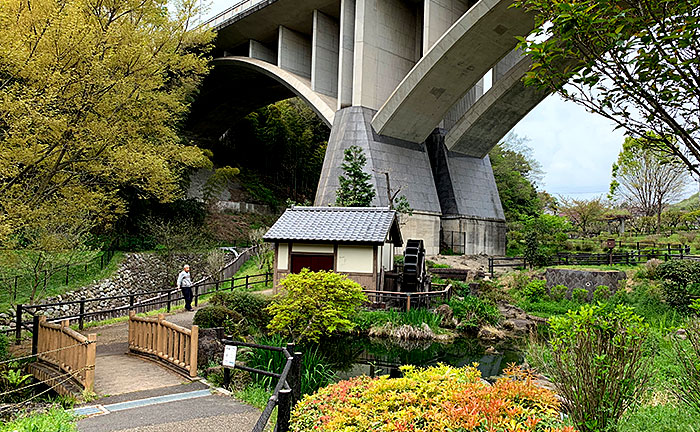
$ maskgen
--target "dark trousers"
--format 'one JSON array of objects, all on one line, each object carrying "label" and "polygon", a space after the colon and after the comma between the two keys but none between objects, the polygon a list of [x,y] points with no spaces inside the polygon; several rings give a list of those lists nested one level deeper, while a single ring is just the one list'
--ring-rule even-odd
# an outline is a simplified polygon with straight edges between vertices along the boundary
[{"label": "dark trousers", "polygon": [[191,305],[193,297],[193,292],[191,287],[182,287],[181,289],[183,296],[185,300],[185,308],[186,310],[190,310],[192,309]]}]

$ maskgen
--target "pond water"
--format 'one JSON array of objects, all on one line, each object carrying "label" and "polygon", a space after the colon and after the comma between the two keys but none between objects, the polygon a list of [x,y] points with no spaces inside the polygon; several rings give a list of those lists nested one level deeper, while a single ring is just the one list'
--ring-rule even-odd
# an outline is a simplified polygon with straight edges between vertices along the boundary
[{"label": "pond water", "polygon": [[345,336],[321,343],[320,350],[330,362],[339,380],[362,375],[373,376],[387,375],[400,376],[399,367],[403,365],[429,366],[442,363],[457,367],[478,363],[477,367],[481,372],[484,379],[502,374],[503,369],[512,364],[521,364],[524,360],[522,352],[513,347],[496,349],[496,352],[489,351],[474,338],[459,338],[447,344],[433,341],[402,341],[379,338]]}]

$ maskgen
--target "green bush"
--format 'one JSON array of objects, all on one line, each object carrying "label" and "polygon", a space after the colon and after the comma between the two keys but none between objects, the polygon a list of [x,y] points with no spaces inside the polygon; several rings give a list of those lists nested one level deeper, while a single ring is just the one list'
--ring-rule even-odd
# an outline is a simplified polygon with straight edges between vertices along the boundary
[{"label": "green bush", "polygon": [[530,301],[536,301],[541,300],[547,297],[546,281],[537,279],[532,280],[522,289],[521,294],[524,298]]},{"label": "green bush", "polygon": [[571,297],[574,302],[581,304],[587,302],[589,294],[589,293],[586,289],[576,288],[572,291],[572,293]]},{"label": "green bush", "polygon": [[338,332],[348,331],[352,329],[353,325],[351,318],[362,304],[367,302],[367,298],[359,284],[351,280],[347,276],[329,271],[312,272],[305,268],[300,274],[291,274],[281,280],[280,284],[285,292],[277,295],[267,310],[273,317],[268,327],[271,331],[291,337],[296,341],[304,340],[317,341],[323,336],[328,336]]},{"label": "green bush", "polygon": [[585,305],[576,311],[570,311],[564,316],[551,318],[550,323],[551,362],[543,361],[546,373],[556,385],[558,394],[562,396],[564,406],[578,429],[582,432],[599,432],[615,426],[622,415],[644,392],[651,375],[652,358],[644,355],[644,346],[649,336],[649,327],[642,318],[634,313],[632,308],[625,306]]},{"label": "green bush", "polygon": [[474,296],[467,296],[464,300],[452,299],[446,303],[451,307],[454,316],[460,323],[460,328],[471,328],[478,327],[485,324],[498,324],[501,316],[497,307],[486,301]]},{"label": "green bush", "polygon": [[608,286],[602,285],[598,286],[597,286],[593,293],[592,297],[594,302],[604,302],[608,300],[611,296],[611,290]]},{"label": "green bush", "polygon": [[20,417],[8,423],[0,424],[0,432],[73,432],[77,431],[75,423],[75,417],[71,413],[58,408],[53,408],[46,413],[32,414]]},{"label": "green bush", "polygon": [[696,283],[700,283],[700,262],[687,260],[670,260],[659,265],[656,271],[656,276],[661,280],[671,281],[672,282],[684,286]]},{"label": "green bush", "polygon": [[686,327],[686,331],[687,341],[683,341],[678,338],[671,338],[675,353],[675,360],[680,367],[683,375],[677,379],[674,386],[674,391],[681,401],[682,401],[697,414],[700,415],[700,321],[692,320]]},{"label": "green bush", "polygon": [[267,297],[260,295],[244,292],[234,291],[232,292],[223,292],[215,294],[211,300],[211,304],[225,307],[240,314],[245,320],[247,324],[261,330],[265,330],[271,319],[267,308],[270,304],[271,300]]},{"label": "green bush", "polygon": [[227,335],[236,336],[240,335],[239,324],[243,321],[243,317],[237,312],[231,310],[223,306],[208,306],[198,310],[193,319],[193,324],[203,328],[210,328],[223,327]]},{"label": "green bush", "polygon": [[[513,300],[506,290],[496,281],[491,281],[481,280],[479,282],[478,291],[479,297],[491,303],[496,304],[500,302],[504,302],[511,303]],[[470,291],[466,291],[462,294],[458,293],[459,296],[465,297],[472,294]]]},{"label": "green bush", "polygon": [[565,298],[569,288],[561,284],[553,286],[550,290],[550,296],[553,300],[557,301],[561,301]]}]

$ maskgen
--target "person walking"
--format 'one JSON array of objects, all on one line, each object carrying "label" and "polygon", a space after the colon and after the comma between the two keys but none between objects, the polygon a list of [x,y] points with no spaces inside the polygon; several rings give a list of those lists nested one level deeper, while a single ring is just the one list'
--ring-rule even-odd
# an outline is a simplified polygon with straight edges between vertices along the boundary
[{"label": "person walking", "polygon": [[190,265],[185,264],[183,269],[178,276],[177,282],[177,286],[181,291],[185,300],[185,308],[188,312],[193,310],[191,306],[193,296],[192,289],[192,283],[190,273]]}]

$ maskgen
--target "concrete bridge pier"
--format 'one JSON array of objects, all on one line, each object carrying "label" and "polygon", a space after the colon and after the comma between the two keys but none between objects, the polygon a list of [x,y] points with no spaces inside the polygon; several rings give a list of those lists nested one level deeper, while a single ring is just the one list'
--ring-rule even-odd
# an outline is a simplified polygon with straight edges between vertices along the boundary
[{"label": "concrete bridge pier", "polygon": [[505,221],[489,158],[481,159],[458,155],[448,151],[444,145],[445,131],[438,128],[425,142],[419,144],[377,134],[370,124],[376,112],[366,107],[352,106],[336,112],[314,205],[323,206],[334,203],[345,150],[354,144],[362,148],[367,159],[366,171],[372,175],[372,182],[377,192],[373,205],[388,206],[387,173],[392,194],[400,189],[399,195],[406,195],[414,214],[402,219],[402,233],[405,238],[419,238],[424,240],[427,253],[438,254],[441,248],[441,236],[458,239],[459,248],[449,244],[445,245],[468,254],[484,253],[496,255],[505,253]]}]

